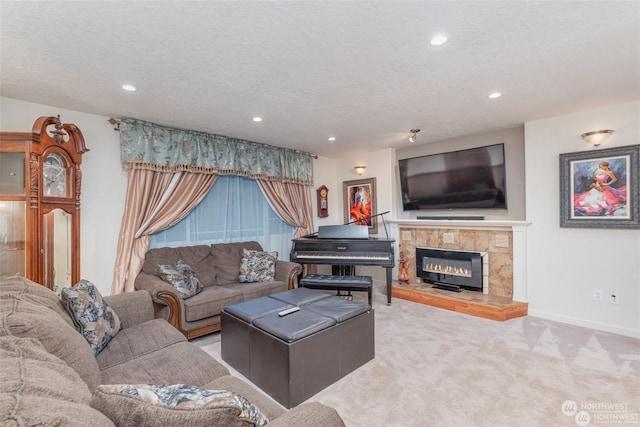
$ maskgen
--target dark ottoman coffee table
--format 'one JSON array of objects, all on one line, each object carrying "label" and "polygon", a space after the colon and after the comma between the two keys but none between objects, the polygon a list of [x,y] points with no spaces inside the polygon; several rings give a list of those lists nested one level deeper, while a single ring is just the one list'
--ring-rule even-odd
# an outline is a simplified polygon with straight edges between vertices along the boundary
[{"label": "dark ottoman coffee table", "polygon": [[[221,343],[223,359],[286,408],[294,407],[374,358],[374,312],[368,304],[346,300],[320,291],[300,288],[225,307],[221,314],[222,322]],[[285,315],[278,314],[292,308],[298,310]]]}]

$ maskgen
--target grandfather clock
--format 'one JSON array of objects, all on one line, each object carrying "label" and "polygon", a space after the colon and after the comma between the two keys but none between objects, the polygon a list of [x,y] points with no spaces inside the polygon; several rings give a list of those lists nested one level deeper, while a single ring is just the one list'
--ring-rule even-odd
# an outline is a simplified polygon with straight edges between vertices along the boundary
[{"label": "grandfather clock", "polygon": [[59,293],[62,288],[71,286],[80,280],[80,208],[82,155],[88,151],[81,132],[74,124],[62,124],[59,117],[41,117],[35,121],[31,132],[0,132],[0,278],[18,273]]}]

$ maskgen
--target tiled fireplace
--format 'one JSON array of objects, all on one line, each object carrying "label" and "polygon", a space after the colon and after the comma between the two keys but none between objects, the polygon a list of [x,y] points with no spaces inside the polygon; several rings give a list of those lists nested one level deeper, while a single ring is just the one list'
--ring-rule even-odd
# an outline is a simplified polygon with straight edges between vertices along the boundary
[{"label": "tiled fireplace", "polygon": [[504,297],[523,302],[527,302],[526,281],[526,229],[529,223],[524,221],[493,221],[423,220],[391,220],[391,233],[396,241],[396,254],[403,254],[409,263],[410,283],[421,283],[423,279],[418,277],[416,252],[417,248],[433,248],[448,251],[462,251],[483,253],[485,258],[483,285],[483,293],[490,295]]}]

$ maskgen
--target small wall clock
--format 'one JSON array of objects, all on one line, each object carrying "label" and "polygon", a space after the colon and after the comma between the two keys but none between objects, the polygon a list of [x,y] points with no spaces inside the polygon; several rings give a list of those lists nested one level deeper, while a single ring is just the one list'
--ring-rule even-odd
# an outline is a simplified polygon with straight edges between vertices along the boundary
[{"label": "small wall clock", "polygon": [[328,188],[323,185],[317,189],[317,201],[318,217],[325,218],[323,217],[328,217]]}]

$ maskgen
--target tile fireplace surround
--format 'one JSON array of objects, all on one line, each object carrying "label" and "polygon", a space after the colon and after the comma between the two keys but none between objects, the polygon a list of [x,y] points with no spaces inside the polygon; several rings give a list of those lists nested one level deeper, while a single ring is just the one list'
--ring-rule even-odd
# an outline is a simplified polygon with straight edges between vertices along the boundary
[{"label": "tile fireplace surround", "polygon": [[508,298],[516,301],[527,302],[526,267],[526,231],[530,222],[526,221],[462,220],[390,220],[391,234],[395,240],[397,257],[399,260],[401,251],[405,252],[405,258],[409,263],[410,283],[416,283],[416,266],[415,253],[417,247],[423,247],[481,252],[488,252],[488,295]]}]

